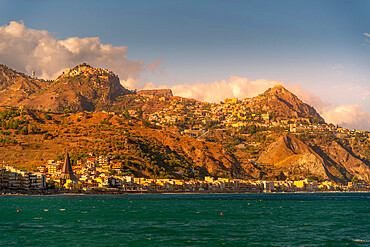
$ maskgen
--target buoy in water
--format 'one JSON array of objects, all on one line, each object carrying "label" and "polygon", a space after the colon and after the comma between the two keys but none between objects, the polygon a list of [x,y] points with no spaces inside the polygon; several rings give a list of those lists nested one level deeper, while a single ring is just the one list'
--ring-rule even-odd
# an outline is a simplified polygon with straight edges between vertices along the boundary
[{"label": "buoy in water", "polygon": [[21,210],[17,209],[17,213],[21,212],[19,211]]},{"label": "buoy in water", "polygon": [[223,212],[221,212],[220,215],[223,215]]}]

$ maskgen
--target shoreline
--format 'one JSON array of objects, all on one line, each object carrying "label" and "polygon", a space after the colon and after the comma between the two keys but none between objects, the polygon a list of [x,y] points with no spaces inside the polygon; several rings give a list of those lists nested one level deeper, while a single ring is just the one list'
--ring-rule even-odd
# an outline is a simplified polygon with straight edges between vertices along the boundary
[{"label": "shoreline", "polygon": [[274,192],[240,191],[114,191],[116,192],[108,191],[96,191],[92,192],[78,191],[61,191],[45,192],[21,191],[23,192],[15,191],[0,191],[0,196],[34,196],[36,195],[40,196],[69,195],[137,195],[144,194],[152,195],[159,194],[171,195],[180,194],[211,194],[308,194],[339,193],[370,193],[370,191],[300,191],[278,192]]}]

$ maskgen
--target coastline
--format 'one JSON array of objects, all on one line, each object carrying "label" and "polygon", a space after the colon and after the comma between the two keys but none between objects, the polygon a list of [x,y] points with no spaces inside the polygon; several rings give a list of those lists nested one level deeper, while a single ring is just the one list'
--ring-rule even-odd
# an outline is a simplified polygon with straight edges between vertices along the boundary
[{"label": "coastline", "polygon": [[38,195],[43,196],[68,195],[134,195],[145,194],[149,195],[162,194],[166,195],[185,194],[216,194],[214,195],[221,194],[316,194],[331,193],[336,194],[341,193],[345,194],[350,193],[370,193],[370,191],[309,191],[300,191],[278,192],[274,192],[252,191],[194,191],[114,191],[116,192],[108,191],[95,191],[91,192],[81,191],[69,191],[61,190],[59,191],[54,191],[50,192],[42,191],[21,191],[23,192],[17,191],[0,191],[0,196],[33,196]]}]

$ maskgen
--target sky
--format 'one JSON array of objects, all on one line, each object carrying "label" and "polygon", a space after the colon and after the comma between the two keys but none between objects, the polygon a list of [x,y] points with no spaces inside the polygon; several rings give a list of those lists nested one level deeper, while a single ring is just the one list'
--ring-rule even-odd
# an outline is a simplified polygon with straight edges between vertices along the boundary
[{"label": "sky", "polygon": [[28,74],[35,70],[37,77],[54,80],[64,69],[86,62],[93,66],[111,69],[119,76],[123,85],[131,89],[156,88],[171,88],[176,95],[212,102],[218,102],[225,98],[236,97],[240,99],[255,96],[274,85],[282,84],[305,102],[314,106],[326,121],[349,128],[370,130],[370,14],[370,1],[318,0],[305,1],[301,0],[220,1],[216,0],[151,0],[129,1],[118,0],[92,1],[0,0],[0,63]]}]

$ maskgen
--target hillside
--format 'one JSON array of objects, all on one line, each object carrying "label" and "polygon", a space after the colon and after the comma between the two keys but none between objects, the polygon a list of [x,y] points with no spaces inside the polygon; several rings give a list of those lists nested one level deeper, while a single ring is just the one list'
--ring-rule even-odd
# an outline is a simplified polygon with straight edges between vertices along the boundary
[{"label": "hillside", "polygon": [[105,69],[97,69],[85,64],[82,64],[72,69],[68,69],[54,81],[46,81],[31,78],[2,65],[0,67],[0,75],[1,91],[0,95],[1,105],[6,106],[19,106],[42,110],[61,111],[67,109],[75,111],[89,111],[102,110],[110,107],[119,96],[132,93],[121,85],[118,77],[112,72]]},{"label": "hillside", "polygon": [[113,157],[115,161],[125,164],[122,173],[148,177],[183,177],[188,179],[207,176],[276,180],[309,178],[319,180],[327,179],[342,183],[350,181],[370,181],[370,133],[365,131],[348,130],[325,122],[315,109],[281,86],[276,86],[253,98],[241,100],[229,99],[217,104],[204,102],[173,96],[171,90],[148,90],[132,92],[122,87],[117,76],[113,72],[103,69],[97,69],[84,64],[64,72],[54,81],[46,81],[32,78],[4,66],[0,66],[0,105],[7,106],[0,109],[0,161],[31,170],[51,159],[61,159],[66,150],[70,152],[73,162],[86,157],[88,153]]},{"label": "hillside", "polygon": [[40,91],[40,89],[49,84],[46,81],[34,79],[24,74],[11,69],[4,65],[0,65],[0,101],[2,105],[19,106],[19,103],[27,99],[32,95]]},{"label": "hillside", "polygon": [[[251,149],[240,149],[230,148],[228,140],[229,133],[223,138],[224,144],[212,141],[197,140],[193,138],[179,135],[154,126],[145,121],[120,115],[104,113],[60,113],[44,112],[36,110],[21,110],[5,108],[1,108],[0,153],[0,161],[31,170],[51,159],[62,159],[65,152],[70,152],[74,164],[78,159],[86,158],[88,153],[113,157],[115,162],[123,162],[124,166],[123,174],[139,176],[160,178],[179,177],[177,171],[184,171],[183,178],[201,178],[207,175],[238,178],[267,179],[299,179],[307,177],[317,177],[317,179],[329,179],[339,182],[355,180],[369,180],[370,169],[368,165],[348,152],[335,140],[328,141],[322,138],[312,137],[305,143],[294,135],[281,132],[264,136],[263,132],[246,137],[245,141],[250,141],[258,136],[266,141],[257,148]],[[258,160],[251,163],[250,159],[256,151]]]},{"label": "hillside", "polygon": [[2,109],[0,115],[3,127],[0,133],[0,160],[13,165],[31,170],[51,159],[60,159],[66,151],[70,152],[73,162],[82,157],[86,157],[91,151],[97,155],[107,155],[115,158],[115,162],[125,162],[125,173],[149,177],[177,177],[176,171],[183,170],[187,178],[203,177],[208,174],[237,177],[245,171],[234,155],[226,150],[219,144],[196,141],[192,138],[180,136],[154,127],[137,119],[103,113],[54,113],[31,110],[20,111],[15,109]]}]

